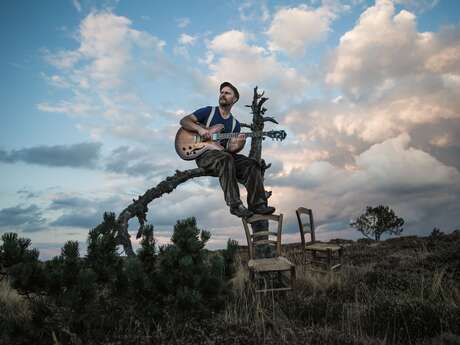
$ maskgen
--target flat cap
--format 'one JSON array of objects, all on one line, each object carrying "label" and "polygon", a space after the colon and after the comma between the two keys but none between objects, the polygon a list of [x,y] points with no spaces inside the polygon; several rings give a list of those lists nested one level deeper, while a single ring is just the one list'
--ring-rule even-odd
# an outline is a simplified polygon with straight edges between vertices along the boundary
[{"label": "flat cap", "polygon": [[229,82],[223,82],[220,86],[220,92],[225,86],[226,88],[226,86],[231,88],[234,92],[236,97],[238,101],[240,96],[237,88]]}]

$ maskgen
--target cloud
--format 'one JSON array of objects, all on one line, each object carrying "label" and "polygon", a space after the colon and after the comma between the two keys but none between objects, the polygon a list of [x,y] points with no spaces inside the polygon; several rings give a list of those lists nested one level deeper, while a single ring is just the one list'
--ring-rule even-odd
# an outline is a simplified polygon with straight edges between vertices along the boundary
[{"label": "cloud", "polygon": [[61,50],[52,54],[48,49],[44,49],[43,52],[45,60],[52,65],[58,68],[62,69],[66,69],[70,68],[76,64],[81,57],[80,53],[77,51]]},{"label": "cloud", "polygon": [[211,83],[217,87],[222,80],[230,80],[236,84],[241,88],[240,93],[243,93],[242,98],[249,98],[252,94],[252,87],[255,85],[263,85],[267,88],[271,88],[275,94],[283,94],[285,98],[300,96],[303,92],[308,84],[307,79],[293,68],[285,65],[279,62],[274,55],[261,46],[253,45],[249,44],[250,35],[244,32],[236,30],[230,30],[216,36],[208,43],[209,51],[213,58],[209,60],[208,66],[211,72],[210,79]]},{"label": "cloud", "polygon": [[[322,184],[331,184],[327,181],[343,181],[342,188],[352,188],[357,184],[364,183],[368,180],[381,185],[386,189],[399,189],[426,188],[430,189],[449,185],[449,181],[460,181],[458,170],[451,166],[447,166],[426,152],[409,146],[410,138],[409,134],[405,132],[369,146],[368,143],[348,141],[339,133],[325,131],[326,139],[323,144],[322,140],[318,141],[314,136],[315,132],[306,135],[306,139],[302,141],[303,152],[298,150],[292,151],[292,144],[286,147],[282,145],[275,150],[267,150],[267,162],[272,157],[283,157],[283,170],[278,174],[273,175],[274,182],[280,185],[289,185],[301,188],[309,188],[318,186]],[[336,155],[345,155],[349,157],[345,160],[334,161]],[[430,174],[419,174],[430,170]],[[335,136],[335,143],[329,140]],[[314,149],[317,144],[321,149]]]},{"label": "cloud", "polygon": [[277,11],[267,32],[269,39],[269,48],[274,51],[283,51],[292,56],[300,56],[304,54],[307,47],[312,44],[324,39],[330,30],[330,24],[337,16],[331,8],[327,6],[322,6],[315,9],[309,7],[305,5],[301,5],[297,7],[283,8]]},{"label": "cloud", "polygon": [[[451,46],[443,47],[440,51],[435,53],[426,60],[425,65],[426,69],[432,72],[437,73],[445,73],[447,74],[452,73],[456,73],[457,75],[460,70],[460,46],[457,41],[457,46]],[[455,79],[451,81],[458,83],[458,78],[456,81]],[[450,78],[457,78],[451,75]]]},{"label": "cloud", "polygon": [[82,7],[80,1],[78,0],[72,0],[72,3],[75,8],[78,12],[81,12],[82,11]]},{"label": "cloud", "polygon": [[83,208],[88,207],[89,203],[90,205],[90,200],[86,198],[74,196],[59,196],[51,201],[51,203],[48,207],[48,209],[53,210],[70,209],[79,208]]},{"label": "cloud", "polygon": [[238,13],[239,11],[240,19],[244,22],[261,20],[259,21],[266,22],[270,17],[270,13],[266,1],[244,0],[238,8]]},{"label": "cloud", "polygon": [[452,229],[458,225],[452,215],[454,209],[459,210],[460,174],[458,170],[442,163],[427,153],[412,146],[410,138],[406,133],[374,145],[357,156],[353,168],[345,168],[331,165],[326,162],[313,162],[302,168],[295,168],[270,176],[265,183],[273,189],[272,203],[281,208],[277,211],[287,214],[286,232],[298,232],[291,212],[299,206],[312,208],[323,235],[330,238],[327,234],[339,223],[346,224],[351,219],[362,213],[366,205],[388,204],[407,220],[407,233],[418,234],[426,234],[435,226]]},{"label": "cloud", "polygon": [[[459,45],[458,27],[446,27],[437,32],[418,33],[416,29],[416,16],[404,10],[396,14],[394,6],[390,1],[380,0],[363,12],[355,26],[343,35],[330,63],[325,66],[326,87],[338,87],[339,97],[313,99],[287,109],[286,114],[281,120],[303,144],[329,152],[328,161],[334,164],[351,164],[355,156],[371,146],[402,134],[408,134],[417,139],[416,146],[438,157],[445,154],[426,146],[430,142],[439,148],[444,143],[452,147],[460,143],[455,124],[460,116],[460,67],[460,55],[455,53]],[[417,133],[423,131],[424,140]],[[450,158],[449,164],[454,164]]]},{"label": "cloud", "polygon": [[197,38],[196,36],[192,36],[185,33],[182,33],[179,38],[178,41],[180,44],[187,45],[193,45],[195,42]]},{"label": "cloud", "polygon": [[377,97],[395,85],[397,80],[402,81],[411,76],[411,83],[421,77],[426,78],[433,77],[432,73],[450,73],[459,74],[459,66],[460,56],[456,53],[460,43],[458,34],[459,30],[454,27],[446,28],[438,33],[428,32],[417,32],[415,15],[405,10],[396,13],[393,3],[389,0],[377,0],[374,6],[368,8],[362,13],[356,26],[341,37],[339,45],[332,57],[329,71],[326,76],[326,81],[331,85],[340,87],[346,94],[356,97],[363,97],[367,95]]},{"label": "cloud", "polygon": [[28,206],[18,205],[11,207],[0,209],[0,227],[7,228],[3,231],[14,231],[19,228],[26,232],[31,232],[43,230],[45,224],[45,220],[41,211],[38,206],[33,204]]},{"label": "cloud", "polygon": [[117,196],[102,197],[100,196],[86,196],[82,194],[74,193],[66,193],[62,192],[51,196],[51,201],[45,211],[57,213],[54,220],[49,223],[49,227],[59,227],[59,226],[89,229],[101,223],[104,212],[120,212],[123,208],[127,206],[128,200],[123,200]]},{"label": "cloud", "polygon": [[101,223],[102,219],[102,215],[97,212],[85,213],[75,212],[77,213],[68,213],[61,216],[49,224],[52,226],[77,227],[80,228],[90,229],[96,226]]},{"label": "cloud", "polygon": [[366,180],[373,181],[374,188],[379,188],[386,191],[393,190],[397,192],[406,192],[452,186],[459,186],[460,180],[460,173],[454,168],[446,166],[427,153],[408,146],[411,138],[406,134],[401,134],[400,136],[372,146],[369,150],[365,151],[356,158],[357,171],[354,175],[354,180],[362,177],[362,170],[367,174]]},{"label": "cloud", "polygon": [[37,104],[37,109],[44,112],[61,113],[68,114],[72,116],[85,116],[90,115],[97,111],[98,107],[90,102],[89,98],[80,97],[76,97],[71,101],[60,101],[53,104],[49,104],[48,102],[44,102]]},{"label": "cloud", "polygon": [[130,66],[142,65],[142,60],[137,64],[133,64],[132,48],[137,47],[151,51],[147,56],[141,56],[141,60],[150,57],[160,57],[165,42],[147,33],[130,28],[131,22],[127,17],[117,16],[107,12],[108,13],[91,13],[83,20],[80,26],[80,46],[77,51],[82,58],[90,59],[91,63],[86,66],[86,75],[94,81],[101,89],[109,89],[120,85],[125,74],[130,72]]},{"label": "cloud", "polygon": [[178,45],[174,46],[173,51],[174,54],[180,56],[184,57],[186,59],[190,59],[190,55],[187,46],[193,46],[197,40],[197,36],[192,36],[185,33],[182,33],[178,39]]},{"label": "cloud", "polygon": [[430,144],[437,147],[444,148],[453,145],[455,145],[455,140],[450,133],[444,133],[444,134],[434,137],[430,140]]},{"label": "cloud", "polygon": [[324,161],[316,161],[305,167],[294,167],[287,172],[283,171],[278,176],[274,175],[269,181],[280,186],[294,186],[302,189],[306,189],[320,186],[321,185],[327,183],[337,175],[335,167],[331,163]]},{"label": "cloud", "polygon": [[436,6],[439,2],[439,0],[395,0],[395,3],[398,4],[402,5],[408,8],[417,12],[424,12],[430,10]]},{"label": "cloud", "polygon": [[7,163],[24,162],[30,164],[35,164],[48,166],[63,167],[92,168],[96,167],[100,156],[101,143],[79,143],[79,144],[67,145],[44,146],[40,146],[8,151],[0,150],[0,161]]},{"label": "cloud", "polygon": [[26,199],[30,199],[35,198],[39,196],[39,193],[35,192],[29,190],[24,187],[22,188],[16,192],[17,194]]},{"label": "cloud", "polygon": [[134,29],[131,21],[127,17],[117,16],[108,11],[89,13],[81,22],[76,37],[79,46],[74,50],[63,50],[55,52],[44,50],[44,58],[57,69],[57,73],[44,77],[61,88],[66,87],[71,91],[72,97],[52,102],[44,100],[36,105],[40,111],[63,113],[69,116],[79,116],[86,120],[79,127],[101,134],[109,134],[140,141],[147,137],[154,138],[155,130],[145,126],[145,122],[155,111],[152,105],[144,100],[138,87],[146,80],[154,81],[164,75],[175,75],[176,71],[164,52],[165,42],[147,32]]},{"label": "cloud", "polygon": [[120,146],[112,151],[106,160],[105,170],[108,171],[118,173],[124,173],[133,176],[144,176],[149,179],[153,178],[155,176],[163,176],[174,171],[168,164],[161,163],[159,157],[145,149],[126,146]]},{"label": "cloud", "polygon": [[188,26],[191,22],[190,18],[184,17],[180,18],[177,18],[176,21],[178,27],[180,28],[184,28]]},{"label": "cloud", "polygon": [[68,82],[65,79],[58,75],[53,75],[49,76],[43,73],[42,72],[42,76],[49,84],[58,88],[67,88],[70,86]]}]

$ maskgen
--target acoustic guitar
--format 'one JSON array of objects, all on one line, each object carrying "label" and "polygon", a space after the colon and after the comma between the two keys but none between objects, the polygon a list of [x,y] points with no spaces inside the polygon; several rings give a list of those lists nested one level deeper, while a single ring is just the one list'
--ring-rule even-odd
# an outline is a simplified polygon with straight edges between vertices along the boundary
[{"label": "acoustic guitar", "polygon": [[181,127],[176,134],[175,143],[175,148],[178,155],[185,160],[193,160],[195,159],[208,150],[222,150],[226,149],[217,141],[224,139],[236,138],[242,133],[245,137],[269,137],[275,140],[283,141],[286,137],[285,130],[262,132],[229,133],[221,133],[224,127],[224,124],[217,124],[207,128],[211,133],[211,138],[207,139],[203,138],[195,132],[189,131]]}]

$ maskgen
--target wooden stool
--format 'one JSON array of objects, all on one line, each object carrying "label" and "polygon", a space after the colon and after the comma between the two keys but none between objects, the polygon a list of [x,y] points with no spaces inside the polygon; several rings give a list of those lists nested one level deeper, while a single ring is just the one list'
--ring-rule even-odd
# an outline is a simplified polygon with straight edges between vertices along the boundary
[{"label": "wooden stool", "polygon": [[[295,270],[295,265],[281,255],[281,239],[283,215],[259,215],[257,214],[247,219],[242,219],[248,245],[249,257],[248,266],[251,280],[254,281],[260,277],[266,282],[266,277],[271,278],[275,273],[279,281],[282,280],[283,272],[289,272],[289,277],[286,286],[266,286],[262,288],[256,287],[256,292],[284,291],[292,290],[296,275]],[[277,232],[265,231],[251,233],[248,224],[261,220],[270,220],[278,222]],[[270,258],[256,258],[255,252],[256,246],[275,246],[276,250],[275,256]],[[275,235],[277,239],[269,239],[274,237]],[[279,282],[280,285],[284,282]]]}]

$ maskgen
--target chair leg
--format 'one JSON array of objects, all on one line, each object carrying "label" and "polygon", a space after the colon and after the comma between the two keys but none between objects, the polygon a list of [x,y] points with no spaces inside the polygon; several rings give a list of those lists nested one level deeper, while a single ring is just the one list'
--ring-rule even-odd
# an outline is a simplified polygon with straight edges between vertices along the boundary
[{"label": "chair leg", "polygon": [[294,289],[294,285],[296,277],[296,273],[295,266],[294,266],[292,267],[291,268],[290,274],[291,278],[290,286],[293,290]]}]

